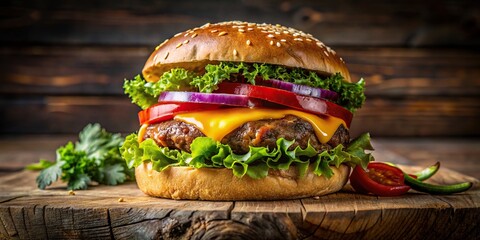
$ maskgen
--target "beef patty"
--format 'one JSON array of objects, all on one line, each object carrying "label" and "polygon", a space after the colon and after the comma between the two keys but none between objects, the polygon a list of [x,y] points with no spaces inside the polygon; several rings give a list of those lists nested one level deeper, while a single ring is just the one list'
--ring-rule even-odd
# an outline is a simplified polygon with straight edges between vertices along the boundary
[{"label": "beef patty", "polygon": [[[293,149],[298,146],[305,148],[309,143],[319,152],[330,149],[340,144],[347,144],[349,141],[349,131],[341,125],[336,131],[333,136],[327,143],[323,144],[317,139],[313,128],[310,123],[298,117],[292,115],[288,115],[281,119],[272,119],[247,122],[224,137],[221,142],[230,145],[234,153],[243,154],[249,151],[249,146],[275,148],[277,138],[283,138],[290,140],[295,140],[294,144],[289,149]],[[143,139],[151,138],[160,146],[172,148],[190,152],[190,145],[195,138],[205,136],[201,131],[191,124],[176,120],[170,120],[165,122],[149,125]]]}]

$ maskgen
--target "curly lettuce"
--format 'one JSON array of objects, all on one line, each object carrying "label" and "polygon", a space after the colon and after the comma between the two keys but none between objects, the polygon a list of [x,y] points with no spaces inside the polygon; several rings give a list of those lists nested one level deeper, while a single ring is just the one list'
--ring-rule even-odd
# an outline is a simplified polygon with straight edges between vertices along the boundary
[{"label": "curly lettuce", "polygon": [[191,153],[186,152],[159,146],[151,139],[147,139],[139,144],[136,133],[129,135],[120,149],[121,155],[126,161],[128,167],[133,168],[138,166],[145,162],[152,162],[153,169],[157,171],[162,171],[170,167],[177,166],[181,166],[199,168],[224,168],[231,169],[234,175],[240,178],[246,175],[255,179],[267,177],[269,169],[282,170],[288,169],[292,166],[296,166],[299,172],[300,177],[304,176],[307,171],[310,164],[313,166],[313,171],[316,175],[328,178],[334,175],[331,166],[339,167],[342,163],[351,166],[360,165],[366,169],[368,162],[373,161],[373,155],[364,151],[373,149],[370,143],[370,135],[366,133],[353,140],[348,146],[339,145],[333,149],[317,153],[315,149],[310,145],[303,149],[297,146],[294,150],[289,150],[289,148],[294,142],[281,138],[277,140],[275,149],[270,150],[265,147],[250,147],[250,151],[245,154],[237,154],[233,153],[230,147],[226,145],[207,137],[200,137],[195,139],[191,145]]},{"label": "curly lettuce", "polygon": [[131,98],[132,102],[145,109],[156,103],[159,95],[164,91],[194,91],[210,93],[216,90],[222,81],[245,81],[254,85],[257,78],[267,79],[278,79],[289,82],[321,88],[334,91],[340,95],[337,103],[352,112],[361,107],[365,100],[364,90],[365,84],[362,78],[358,83],[349,83],[338,73],[326,78],[322,77],[315,72],[297,68],[288,68],[276,65],[255,63],[251,64],[228,62],[221,62],[218,64],[210,64],[206,66],[204,74],[199,74],[180,68],[176,68],[164,73],[157,82],[147,82],[139,75],[132,80],[125,80],[124,85],[124,91]]}]

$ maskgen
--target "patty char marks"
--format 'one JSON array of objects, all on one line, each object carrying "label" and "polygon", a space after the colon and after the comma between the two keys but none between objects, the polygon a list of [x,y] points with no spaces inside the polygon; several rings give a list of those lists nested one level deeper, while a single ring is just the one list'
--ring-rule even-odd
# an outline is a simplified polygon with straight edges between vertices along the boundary
[{"label": "patty char marks", "polygon": [[191,152],[190,146],[194,139],[198,137],[204,137],[205,135],[197,128],[191,124],[176,120],[171,120],[159,123],[150,125],[147,128],[143,139],[151,138],[160,146],[167,147],[173,149],[179,149],[187,152]]},{"label": "patty char marks", "polygon": [[[298,117],[292,115],[288,115],[281,119],[272,119],[247,122],[224,137],[221,142],[230,145],[234,153],[243,154],[249,152],[249,146],[262,147],[267,147],[274,150],[277,138],[284,138],[288,140],[296,140],[290,149],[293,149],[298,146],[302,148],[306,148],[309,142],[319,152],[330,149],[340,144],[345,144],[349,142],[349,130],[340,125],[328,143],[322,144],[317,138],[314,130],[310,123]],[[193,125],[177,120],[170,120],[148,126],[145,134],[144,139],[151,138],[160,146],[172,148],[190,152],[190,145],[195,138],[205,136],[202,132]]]}]

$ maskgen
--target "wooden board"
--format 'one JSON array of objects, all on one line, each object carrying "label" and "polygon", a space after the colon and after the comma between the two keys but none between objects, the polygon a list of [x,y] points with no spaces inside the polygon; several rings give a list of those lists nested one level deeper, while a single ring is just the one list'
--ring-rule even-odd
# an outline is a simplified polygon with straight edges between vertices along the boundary
[{"label": "wooden board", "polygon": [[[354,193],[348,184],[341,192],[320,197],[283,201],[226,201],[222,202],[208,201],[183,201],[154,198],[143,195],[133,182],[114,187],[98,186],[70,195],[63,184],[56,184],[47,190],[37,190],[34,182],[37,174],[33,172],[23,171],[0,176],[0,238],[41,239],[51,238],[74,239],[86,238],[111,239],[150,239],[154,238],[171,239],[185,238],[200,239],[220,238],[225,239],[360,239],[396,239],[400,238],[417,239],[477,239],[480,233],[480,223],[478,219],[480,212],[480,192],[478,180],[444,168],[430,181],[443,184],[461,181],[473,181],[477,182],[474,188],[466,193],[444,196],[411,192],[405,196],[392,198],[361,195]],[[377,158],[402,162],[408,161],[389,151],[380,150],[376,152]],[[406,171],[415,171],[420,167],[402,166]]]},{"label": "wooden board", "polygon": [[154,45],[178,32],[210,22],[232,20],[277,23],[294,27],[319,37],[329,45],[347,45],[370,46],[374,45],[419,46],[479,46],[477,10],[479,5],[478,1],[460,0],[455,1],[441,0],[435,2],[408,0],[395,2],[378,0],[311,1],[306,0],[294,1],[270,0],[266,1],[248,0],[237,0],[225,1],[205,0],[200,4],[194,1],[158,1],[150,0],[139,3],[134,1],[119,1],[109,0],[100,2],[90,1],[74,2],[56,0],[31,2],[8,1],[2,4],[0,24],[1,31],[0,42],[11,44],[32,43],[54,44]]},{"label": "wooden board", "polygon": [[[98,122],[109,131],[127,133],[138,131],[139,126],[137,114],[140,109],[126,97],[62,96],[54,96],[48,97],[38,96],[31,98],[19,98],[0,99],[0,134],[77,134],[86,124]],[[480,99],[476,97],[459,97],[450,99],[430,97],[403,99],[404,100],[391,99],[369,98],[362,109],[357,111],[351,124],[351,137],[356,136],[364,132],[369,132],[376,137],[392,136],[396,137],[433,136],[453,137],[480,136],[480,130],[477,126],[480,121],[480,106]],[[36,117],[32,118],[26,118],[26,114]],[[457,124],[460,118],[463,124]]]},{"label": "wooden board", "polygon": [[[0,72],[4,73],[0,102],[0,134],[76,133],[89,122],[99,122],[112,132],[134,132],[138,127],[136,112],[140,110],[122,92],[123,79],[137,75],[151,50],[140,47],[40,47],[29,47],[0,48]],[[480,130],[477,126],[480,119],[480,58],[478,53],[464,50],[452,49],[440,51],[424,49],[369,48],[367,49],[347,48],[337,48],[338,52],[349,64],[354,80],[363,77],[367,80],[366,93],[368,102],[357,112],[352,125],[352,136],[369,130],[375,137],[384,136],[480,136]],[[36,118],[25,118],[25,112]],[[460,118],[464,124],[456,124]]]},{"label": "wooden board", "polygon": [[[140,73],[146,60],[152,51],[155,45],[147,47],[89,46],[52,46],[0,47],[0,70],[3,74],[1,94],[10,95],[78,95],[82,96],[117,95],[123,95],[122,85],[125,78],[129,79]],[[354,81],[364,78],[366,82],[366,93],[368,97],[395,98],[430,96],[454,97],[459,96],[480,96],[480,55],[478,50],[458,49],[427,49],[380,47],[370,48],[334,47],[338,54],[345,60]]]},{"label": "wooden board", "polygon": [[[480,129],[476,127],[480,121],[480,68],[478,14],[479,1],[461,0],[457,1],[441,0],[433,2],[408,0],[404,1],[358,0],[327,1],[235,0],[225,2],[206,0],[199,4],[192,1],[117,1],[107,0],[100,3],[91,1],[73,2],[40,0],[35,2],[9,1],[2,4],[0,23],[0,70],[2,77],[0,92],[0,134],[75,134],[88,122],[100,122],[111,131],[128,132],[137,130],[136,107],[128,103],[122,88],[123,79],[139,74],[148,56],[156,45],[177,33],[206,23],[235,19],[256,22],[278,23],[308,32],[332,47],[345,60],[354,80],[366,78],[367,104],[358,113],[352,126],[352,135],[367,131],[378,137],[406,136],[449,137],[480,136]],[[25,119],[25,112],[34,117]],[[457,124],[460,118],[463,124]]]}]

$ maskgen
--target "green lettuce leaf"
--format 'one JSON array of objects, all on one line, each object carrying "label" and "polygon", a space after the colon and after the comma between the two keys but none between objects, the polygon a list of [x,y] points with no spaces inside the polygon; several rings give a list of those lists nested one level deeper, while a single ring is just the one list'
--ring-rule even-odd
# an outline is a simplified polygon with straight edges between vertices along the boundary
[{"label": "green lettuce leaf", "polygon": [[156,83],[146,82],[139,74],[132,80],[125,80],[124,85],[124,91],[131,98],[132,102],[145,109],[156,103],[159,95],[164,91],[194,91],[210,93],[216,90],[222,81],[245,81],[254,85],[257,78],[267,79],[278,79],[289,82],[321,88],[334,91],[340,95],[337,101],[338,104],[353,112],[362,106],[365,100],[364,89],[365,83],[363,79],[356,83],[351,83],[345,82],[344,78],[338,73],[326,78],[320,76],[315,72],[305,70],[298,68],[287,68],[277,65],[253,63],[253,64],[226,62],[221,62],[215,65],[211,64],[206,66],[203,75],[197,75],[193,72],[180,68],[176,68],[164,73]]},{"label": "green lettuce leaf", "polygon": [[298,147],[292,150],[288,150],[294,142],[281,138],[277,140],[275,149],[270,150],[264,147],[250,147],[250,151],[245,154],[235,154],[228,145],[223,144],[207,137],[200,137],[195,139],[191,145],[191,153],[160,147],[151,139],[138,143],[136,134],[132,134],[126,137],[124,144],[120,147],[120,151],[128,166],[132,168],[139,166],[144,162],[152,162],[155,170],[162,171],[171,166],[182,166],[198,168],[224,168],[231,169],[234,175],[238,177],[248,176],[255,179],[267,177],[269,169],[288,169],[292,166],[296,166],[300,176],[304,176],[307,171],[310,164],[314,165],[313,172],[317,175],[329,178],[334,174],[330,166],[338,167],[342,164],[366,166],[369,161],[373,161],[373,155],[364,152],[367,150],[373,150],[370,143],[370,136],[367,134],[362,135],[350,143],[348,147],[340,145],[330,150],[319,153],[309,144],[305,149]]},{"label": "green lettuce leaf", "polygon": [[[133,78],[135,79],[129,80],[125,79],[123,87],[124,89],[124,93],[130,97],[132,103],[136,104],[143,109],[145,109],[153,105],[157,102],[157,98],[150,92],[153,92],[152,86],[148,85],[146,81],[139,75],[138,75]],[[158,95],[161,93],[159,91]]]}]

